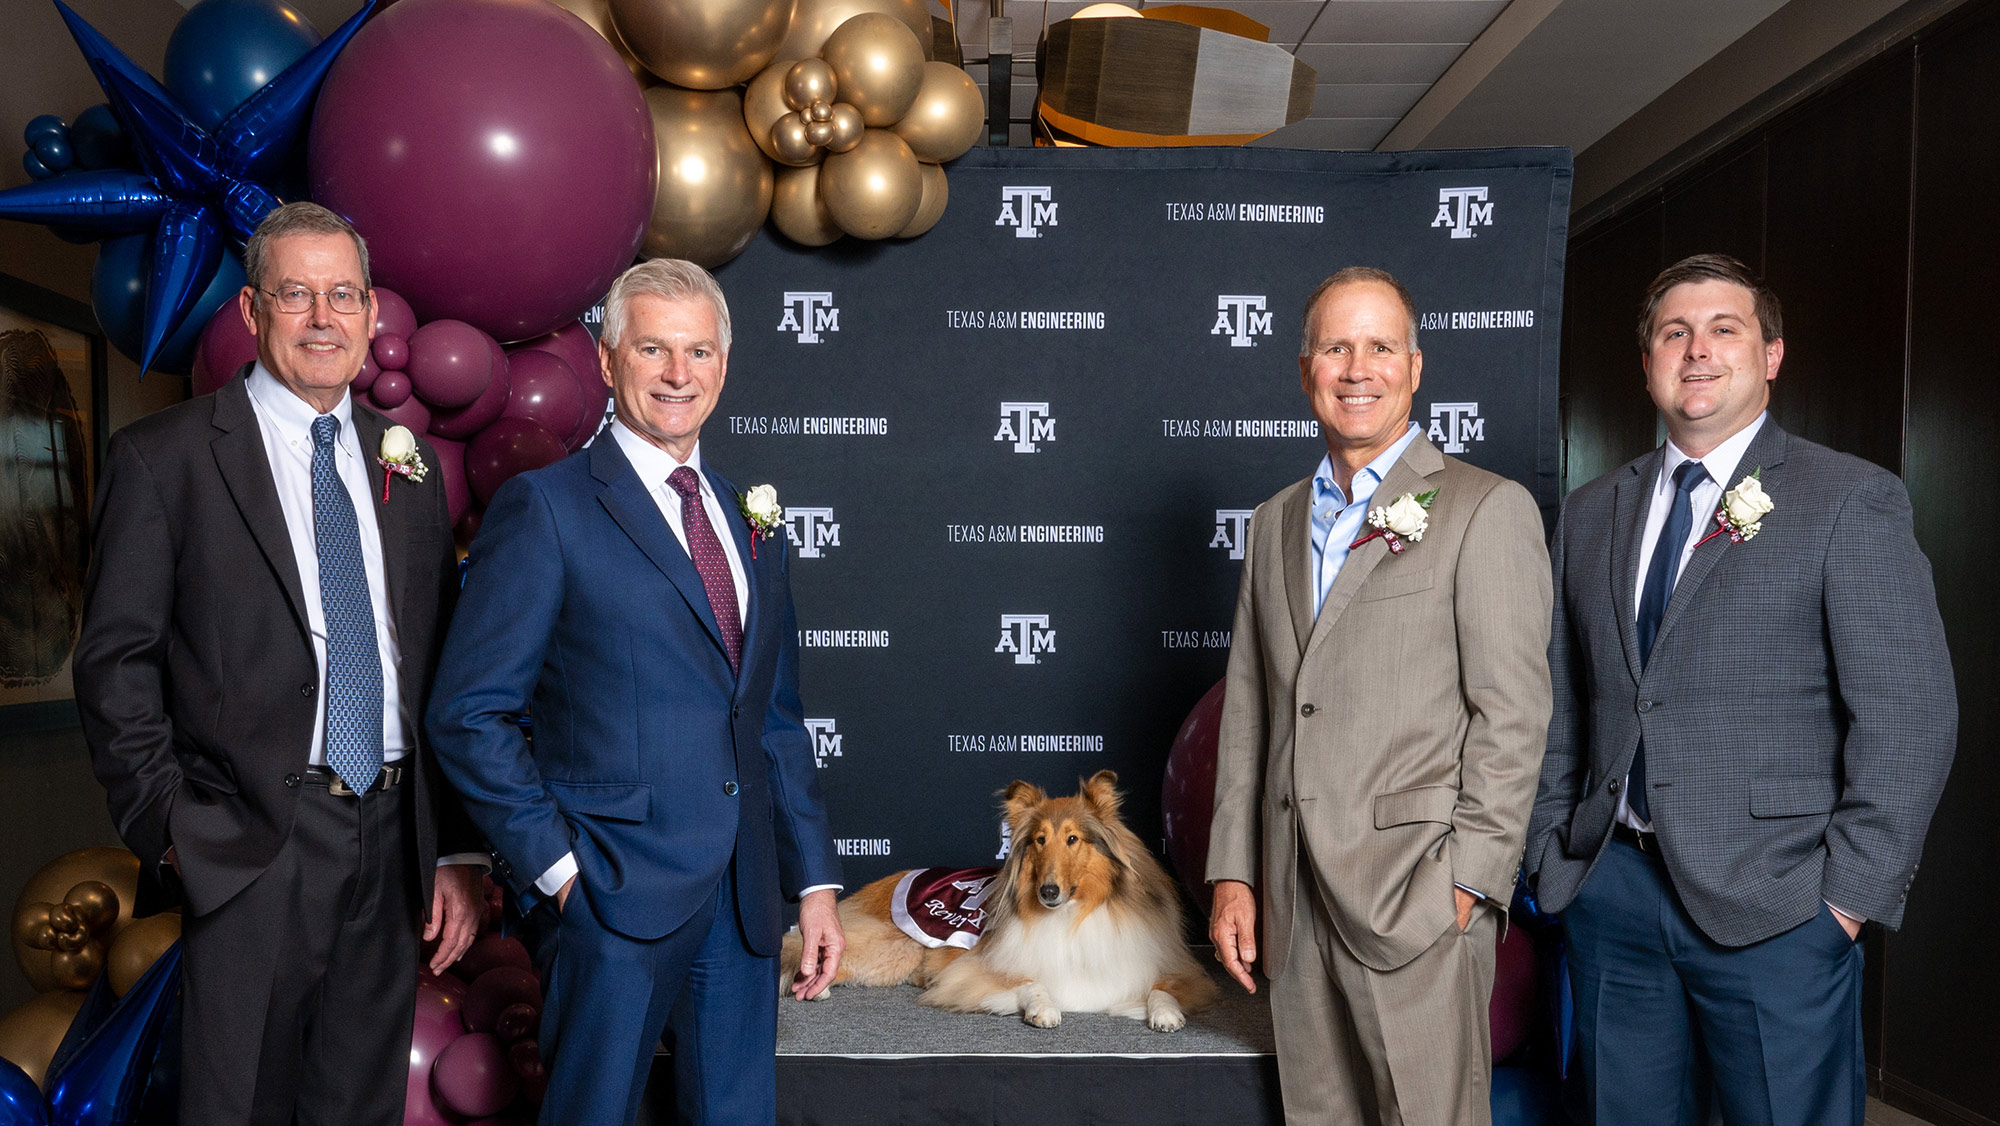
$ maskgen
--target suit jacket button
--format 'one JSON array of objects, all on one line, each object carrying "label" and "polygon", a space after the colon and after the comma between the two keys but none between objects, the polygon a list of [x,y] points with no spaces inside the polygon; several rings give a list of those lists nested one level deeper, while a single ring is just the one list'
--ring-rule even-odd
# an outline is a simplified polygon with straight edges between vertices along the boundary
[{"label": "suit jacket button", "polygon": [[734,796],[738,793],[739,789],[738,784],[732,780],[724,783],[722,788],[725,795]]},{"label": "suit jacket button", "polygon": [[307,683],[300,686],[300,695],[305,698],[310,698],[316,693],[316,685],[312,683]]},{"label": "suit jacket button", "polygon": [[1292,798],[1290,794],[1286,794],[1281,796],[1279,804],[1283,808],[1289,809],[1292,804]]},{"label": "suit jacket button", "polygon": [[1302,716],[1306,717],[1310,717],[1316,714],[1317,709],[1315,704],[1307,703],[1301,706],[1300,711]]},{"label": "suit jacket button", "polygon": [[1650,700],[1640,700],[1637,706],[1639,712],[1644,713],[1650,712],[1654,706],[1654,702]]},{"label": "suit jacket button", "polygon": [[1607,793],[1614,796],[1618,794],[1622,788],[1622,780],[1614,779],[1607,784],[1606,789]]},{"label": "suit jacket button", "polygon": [[288,788],[297,788],[301,782],[301,776],[296,773],[286,774],[283,780],[283,784]]}]

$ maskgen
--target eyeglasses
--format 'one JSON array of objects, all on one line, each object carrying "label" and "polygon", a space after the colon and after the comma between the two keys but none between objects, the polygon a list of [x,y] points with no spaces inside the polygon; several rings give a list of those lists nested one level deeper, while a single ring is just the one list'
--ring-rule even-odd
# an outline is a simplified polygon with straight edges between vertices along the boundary
[{"label": "eyeglasses", "polygon": [[336,314],[349,315],[360,313],[365,306],[367,290],[341,286],[325,291],[313,291],[302,285],[283,286],[279,291],[266,290],[259,287],[259,291],[273,297],[279,311],[289,314],[305,313],[312,308],[316,297],[325,296],[330,309]]}]

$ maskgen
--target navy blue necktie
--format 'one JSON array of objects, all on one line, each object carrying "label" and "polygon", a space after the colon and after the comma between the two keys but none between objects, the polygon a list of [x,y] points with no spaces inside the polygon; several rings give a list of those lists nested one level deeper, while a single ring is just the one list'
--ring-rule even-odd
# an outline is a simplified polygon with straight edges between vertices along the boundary
[{"label": "navy blue necktie", "polygon": [[[1675,492],[1668,518],[1657,542],[1647,570],[1637,618],[1637,637],[1642,666],[1647,662],[1674,587],[1686,545],[1693,526],[1692,492],[1710,477],[1699,460],[1687,460],[1675,469],[1673,476]],[[1628,803],[1636,815],[1651,822],[1647,798],[1643,741],[1636,753],[1628,778]]]},{"label": "navy blue necktie", "polygon": [[326,726],[324,748],[327,765],[358,795],[375,784],[383,764],[383,695],[382,672],[370,596],[359,538],[358,522],[351,497],[336,468],[334,443],[339,420],[324,414],[313,422],[312,493],[321,600],[327,638]]}]

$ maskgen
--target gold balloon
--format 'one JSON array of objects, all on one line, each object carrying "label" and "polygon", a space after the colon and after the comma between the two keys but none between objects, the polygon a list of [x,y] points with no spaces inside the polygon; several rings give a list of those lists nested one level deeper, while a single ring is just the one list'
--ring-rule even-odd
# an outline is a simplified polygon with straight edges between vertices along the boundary
[{"label": "gold balloon", "polygon": [[784,93],[786,104],[795,110],[803,111],[816,102],[831,102],[836,95],[836,82],[833,70],[826,62],[816,57],[798,60],[785,72]]},{"label": "gold balloon", "polygon": [[831,216],[844,232],[866,240],[893,237],[914,219],[922,198],[922,174],[906,143],[886,130],[868,129],[854,150],[829,156],[822,169],[819,188]]},{"label": "gold balloon", "polygon": [[843,232],[829,214],[819,193],[820,168],[813,167],[785,168],[778,170],[771,214],[772,221],[788,239],[806,246],[824,246],[842,237]]},{"label": "gold balloon", "polygon": [[734,257],[747,245],[768,214],[773,188],[773,169],[746,127],[742,97],[734,90],[707,92],[656,86],[644,91],[654,127],[658,176],[655,202],[640,254],[645,257],[681,257],[710,268]]},{"label": "gold balloon", "polygon": [[745,120],[748,131],[768,158],[781,160],[771,141],[773,126],[791,110],[785,99],[784,88],[788,67],[782,64],[773,64],[758,74],[747,86],[743,95]]},{"label": "gold balloon", "polygon": [[944,170],[937,164],[924,163],[920,165],[923,178],[921,200],[916,216],[895,236],[899,238],[913,238],[926,232],[933,227],[944,214],[948,200],[948,186]]},{"label": "gold balloon", "polygon": [[825,101],[814,101],[806,112],[808,120],[814,122],[824,122],[831,119],[833,111],[833,105]]},{"label": "gold balloon", "polygon": [[64,903],[74,911],[87,929],[93,932],[102,931],[116,921],[119,911],[119,901],[115,891],[100,881],[84,881],[73,887],[65,897]]},{"label": "gold balloon", "polygon": [[919,161],[937,163],[954,159],[971,148],[985,128],[985,104],[977,83],[962,69],[943,62],[925,63],[920,89],[912,108],[890,128],[907,142]]},{"label": "gold balloon", "polygon": [[834,137],[834,129],[830,121],[811,121],[806,126],[805,135],[809,143],[816,147],[824,147]]},{"label": "gold balloon", "polygon": [[851,150],[859,143],[865,132],[865,124],[859,111],[844,102],[833,105],[829,121],[832,128],[830,138],[824,145],[832,153],[843,153]]},{"label": "gold balloon", "polygon": [[105,950],[102,944],[95,942],[87,942],[74,951],[59,950],[51,957],[51,968],[60,986],[67,990],[83,990],[89,987],[104,967]]},{"label": "gold balloon", "polygon": [[106,957],[106,970],[114,995],[122,996],[181,935],[182,916],[175,913],[163,913],[135,921],[113,940]]},{"label": "gold balloon", "polygon": [[787,61],[820,55],[824,44],[836,29],[856,15],[869,12],[890,14],[908,27],[919,41],[925,59],[931,58],[933,31],[927,0],[798,0],[789,32],[774,57],[778,61]]},{"label": "gold balloon", "polygon": [[921,43],[908,27],[893,17],[880,13],[863,13],[841,24],[827,40],[821,54],[832,68],[840,94],[840,100],[858,109],[869,127],[888,127],[904,116],[915,102],[924,77],[924,55]]},{"label": "gold balloon", "polygon": [[614,27],[610,12],[610,0],[552,0],[557,4],[577,16],[609,42],[630,71],[643,82],[652,80],[652,75],[631,53]]},{"label": "gold balloon", "polygon": [[43,1082],[49,1064],[85,999],[81,992],[43,992],[0,1016],[0,1056],[21,1068],[38,1087]]},{"label": "gold balloon", "polygon": [[635,57],[651,72],[677,85],[698,90],[720,90],[746,81],[771,62],[792,23],[795,0],[608,0],[614,27]]},{"label": "gold balloon", "polygon": [[123,848],[99,848],[77,850],[53,859],[24,884],[12,911],[14,953],[24,976],[35,990],[44,992],[58,988],[51,966],[51,952],[31,948],[21,926],[23,913],[39,904],[58,905],[76,884],[93,879],[107,885],[118,895],[118,920],[112,924],[112,934],[130,924],[140,868],[138,857]]},{"label": "gold balloon", "polygon": [[811,140],[809,125],[799,113],[793,112],[781,117],[773,126],[769,135],[769,149],[774,159],[786,165],[797,166],[816,164],[825,156]]}]

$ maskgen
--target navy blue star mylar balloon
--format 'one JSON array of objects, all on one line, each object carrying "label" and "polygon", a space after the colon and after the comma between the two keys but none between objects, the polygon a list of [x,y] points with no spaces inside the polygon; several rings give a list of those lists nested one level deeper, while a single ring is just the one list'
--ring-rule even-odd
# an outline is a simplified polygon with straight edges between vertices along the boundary
[{"label": "navy blue star mylar balloon", "polygon": [[229,237],[244,241],[281,199],[266,185],[281,169],[307,124],[316,92],[335,58],[378,3],[370,0],[337,30],[240,105],[211,132],[195,124],[170,93],[61,1],[53,0],[138,155],[143,170],[76,173],[0,191],[0,218],[66,225],[108,235],[153,230],[152,264],[145,300],[141,371],[151,366],[162,344],[174,333],[213,278]]}]

